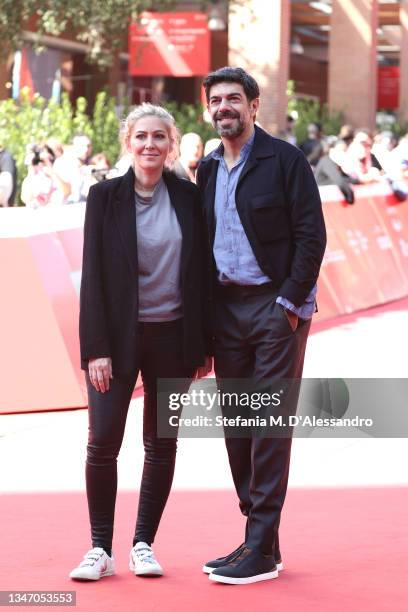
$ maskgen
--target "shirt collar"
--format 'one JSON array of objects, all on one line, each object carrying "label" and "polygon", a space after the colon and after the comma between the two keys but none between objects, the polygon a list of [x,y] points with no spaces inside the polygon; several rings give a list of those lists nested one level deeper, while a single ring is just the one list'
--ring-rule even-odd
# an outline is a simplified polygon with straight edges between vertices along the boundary
[{"label": "shirt collar", "polygon": [[[240,154],[240,159],[242,159],[248,155],[252,148],[254,142],[255,136],[255,130],[252,135],[244,144],[241,149]],[[214,150],[210,153],[210,157],[218,161],[220,161],[223,156],[224,152],[224,147],[222,143]]]}]

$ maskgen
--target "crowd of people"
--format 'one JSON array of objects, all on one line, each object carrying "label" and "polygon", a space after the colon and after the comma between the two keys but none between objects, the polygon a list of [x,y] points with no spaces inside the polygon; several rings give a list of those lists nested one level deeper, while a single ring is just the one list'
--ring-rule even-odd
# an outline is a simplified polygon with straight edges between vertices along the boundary
[{"label": "crowd of people", "polygon": [[[25,161],[27,172],[22,182],[21,191],[21,200],[27,207],[35,209],[45,206],[53,206],[78,202],[85,202],[87,197],[90,186],[107,177],[110,167],[107,157],[103,152],[92,156],[92,142],[86,134],[76,134],[69,145],[64,145],[52,137],[42,144],[31,144],[27,146]],[[15,160],[7,150],[0,148],[0,205],[7,206],[13,205],[17,186],[17,176]]]},{"label": "crowd of people", "polygon": [[[337,184],[349,204],[353,204],[355,199],[352,185],[372,183],[387,180],[399,201],[404,201],[408,194],[404,179],[408,179],[408,133],[398,139],[391,131],[381,131],[374,135],[367,129],[355,129],[350,125],[343,125],[338,135],[324,136],[320,123],[309,123],[307,138],[298,145],[303,152],[312,166],[318,186]],[[282,137],[292,144],[298,146],[294,132],[294,118],[288,115],[286,130]]]},{"label": "crowd of people", "polygon": [[[129,168],[131,159],[125,149],[122,155],[112,168],[105,153],[92,154],[92,141],[86,134],[76,134],[69,145],[64,145],[55,139],[51,138],[41,144],[31,144],[27,146],[25,161],[27,172],[23,180],[21,190],[21,200],[29,208],[36,209],[40,207],[85,202],[91,186],[104,179],[123,175]],[[221,139],[215,138],[211,139],[204,144],[199,134],[192,132],[182,135],[178,148],[178,157],[173,170],[179,176],[194,182],[196,170],[201,159],[219,145]],[[17,188],[17,175],[16,164],[10,152],[0,147],[0,205],[5,207],[14,205]]]},{"label": "crowd of people", "polygon": [[[313,170],[318,185],[337,185],[350,205],[355,201],[353,185],[387,181],[398,199],[403,202],[407,197],[408,191],[405,180],[408,176],[408,133],[399,138],[390,131],[381,131],[374,135],[367,129],[355,129],[350,125],[343,125],[338,135],[324,135],[320,123],[309,123],[306,139],[298,144],[295,134],[295,119],[288,114],[286,128],[280,137],[303,151]],[[52,138],[43,143],[28,146],[25,162],[27,173],[22,183],[21,200],[28,207],[34,209],[48,205],[60,205],[86,201],[90,186],[104,179],[123,175],[128,169],[131,161],[126,151],[112,168],[104,152],[92,156],[92,142],[86,134],[76,134],[69,145],[64,145]],[[178,158],[172,170],[180,177],[195,182],[196,171],[201,160],[220,145],[220,138],[213,138],[204,143],[198,133],[188,132],[181,137],[178,149]],[[0,146],[0,206],[12,206],[15,199],[17,183],[16,164],[11,154]]]}]

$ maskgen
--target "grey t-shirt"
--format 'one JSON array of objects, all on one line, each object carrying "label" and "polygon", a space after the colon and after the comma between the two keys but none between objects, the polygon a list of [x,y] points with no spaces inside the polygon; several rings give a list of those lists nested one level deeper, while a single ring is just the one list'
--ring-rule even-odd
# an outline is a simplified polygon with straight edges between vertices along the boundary
[{"label": "grey t-shirt", "polygon": [[139,284],[139,321],[146,322],[156,322],[174,320],[182,317],[181,284],[180,268],[182,239],[181,230],[164,181],[161,179],[150,198],[143,197],[136,193],[135,198],[138,254]]}]

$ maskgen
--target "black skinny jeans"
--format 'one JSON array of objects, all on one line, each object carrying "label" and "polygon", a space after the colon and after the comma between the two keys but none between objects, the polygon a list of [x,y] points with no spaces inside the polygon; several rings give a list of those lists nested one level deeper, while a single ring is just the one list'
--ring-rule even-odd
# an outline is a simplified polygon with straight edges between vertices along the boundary
[{"label": "black skinny jeans", "polygon": [[[114,516],[117,487],[117,458],[121,447],[129,405],[139,371],[141,372],[144,390],[143,437],[145,454],[134,540],[152,544],[171,488],[174,473],[177,445],[177,439],[157,438],[157,378],[192,378],[194,370],[184,365],[182,351],[182,319],[175,321],[156,323],[139,323],[141,354],[139,368],[127,376],[115,376],[110,382],[109,392],[102,393],[95,390],[86,374],[89,408],[89,430],[86,466],[86,485],[93,547],[101,547],[110,552],[112,545]],[[186,387],[177,391],[186,392]]]}]

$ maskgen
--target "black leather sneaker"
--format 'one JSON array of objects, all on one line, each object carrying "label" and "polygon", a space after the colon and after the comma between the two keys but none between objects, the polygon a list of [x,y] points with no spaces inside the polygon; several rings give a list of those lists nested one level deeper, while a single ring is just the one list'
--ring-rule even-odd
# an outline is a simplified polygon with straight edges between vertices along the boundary
[{"label": "black leather sneaker", "polygon": [[245,547],[245,543],[242,543],[239,547],[227,555],[222,557],[217,558],[206,563],[202,568],[204,573],[210,574],[213,570],[223,566],[233,560],[240,554],[241,550]]},{"label": "black leather sneaker", "polygon": [[277,578],[279,574],[273,555],[265,555],[258,551],[244,546],[239,554],[231,561],[225,565],[213,570],[209,575],[209,579],[213,581],[229,584],[249,584],[261,581]]},{"label": "black leather sneaker", "polygon": [[[205,564],[202,569],[204,573],[209,574],[214,570],[234,560],[245,546],[245,543],[242,543],[239,547],[227,555],[210,561]],[[275,560],[277,568],[281,572],[284,568],[280,552],[278,551],[275,555]]]}]

